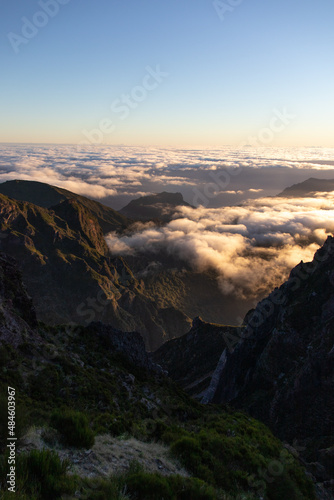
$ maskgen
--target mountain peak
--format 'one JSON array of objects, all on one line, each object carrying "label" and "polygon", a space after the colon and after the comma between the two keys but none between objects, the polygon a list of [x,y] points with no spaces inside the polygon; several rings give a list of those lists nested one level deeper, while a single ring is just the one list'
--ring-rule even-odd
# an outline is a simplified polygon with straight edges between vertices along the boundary
[{"label": "mountain peak", "polygon": [[96,217],[101,227],[104,234],[109,232],[122,230],[133,222],[110,207],[104,205],[99,202],[61,188],[44,183],[35,181],[13,180],[0,184],[0,193],[16,200],[31,203],[40,207],[51,209],[66,201],[68,203],[64,206],[69,206],[69,200],[71,200],[71,206],[78,202]]},{"label": "mountain peak", "polygon": [[143,220],[148,220],[157,219],[161,221],[167,222],[171,220],[177,211],[177,207],[180,206],[193,207],[183,199],[183,195],[179,192],[175,193],[164,191],[163,192],[144,196],[132,201],[119,212],[126,216]]}]

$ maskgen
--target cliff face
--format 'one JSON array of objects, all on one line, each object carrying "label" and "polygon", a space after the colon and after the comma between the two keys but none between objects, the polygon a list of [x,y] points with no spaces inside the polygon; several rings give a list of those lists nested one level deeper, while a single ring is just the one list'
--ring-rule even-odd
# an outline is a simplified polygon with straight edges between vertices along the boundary
[{"label": "cliff face", "polygon": [[153,353],[153,360],[159,364],[168,372],[169,376],[186,390],[186,392],[200,400],[205,397],[209,388],[216,368],[222,352],[226,346],[226,341],[237,334],[238,328],[230,326],[215,325],[202,321],[201,318],[195,318],[191,330],[185,335],[179,338],[168,341]]},{"label": "cliff face", "polygon": [[37,341],[33,331],[37,324],[36,315],[31,300],[22,284],[20,275],[13,259],[1,253],[0,254],[0,343],[7,343],[15,347],[28,340],[33,341]]},{"label": "cliff face", "polygon": [[324,245],[315,255],[312,263],[301,263],[293,269],[287,282],[277,289],[265,300],[259,303],[252,315],[248,319],[248,323],[242,335],[243,339],[237,346],[232,354],[226,350],[226,357],[217,388],[212,400],[216,403],[229,403],[236,407],[245,409],[253,416],[268,424],[280,438],[291,442],[295,439],[302,440],[307,447],[308,459],[312,461],[321,460],[326,456],[325,465],[327,469],[326,477],[333,477],[333,455],[334,401],[334,239],[329,236]]},{"label": "cliff face", "polygon": [[241,328],[213,325],[197,319],[189,333],[166,343],[153,354],[153,359],[168,371],[169,375],[189,393],[204,403],[227,404],[247,412],[268,425],[280,438],[290,443],[296,443],[302,448],[302,455],[310,471],[319,483],[325,483],[329,492],[318,498],[331,498],[333,485],[330,481],[334,475],[334,451],[333,440],[334,418],[334,238],[328,237],[326,243],[316,254],[312,263],[301,263],[293,269],[287,282],[274,291],[253,310],[248,313]]}]

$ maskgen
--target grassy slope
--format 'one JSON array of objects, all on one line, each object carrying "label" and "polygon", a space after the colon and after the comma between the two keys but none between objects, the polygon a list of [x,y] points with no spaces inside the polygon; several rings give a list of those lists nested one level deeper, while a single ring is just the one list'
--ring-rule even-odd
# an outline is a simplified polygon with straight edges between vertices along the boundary
[{"label": "grassy slope", "polygon": [[[20,429],[28,424],[50,426],[52,413],[60,408],[63,414],[69,410],[79,410],[87,416],[91,427],[97,433],[109,433],[115,436],[126,433],[142,441],[157,441],[169,446],[171,455],[177,458],[193,477],[205,482],[185,485],[185,480],[175,477],[165,478],[136,469],[118,480],[132,494],[131,498],[153,499],[205,498],[210,499],[231,497],[250,498],[261,490],[267,500],[286,498],[299,500],[314,498],[312,486],[298,463],[264,425],[241,413],[232,412],[227,408],[203,406],[191,399],[168,379],[151,371],[136,367],[121,355],[106,349],[106,345],[97,339],[89,328],[79,328],[70,332],[66,327],[48,327],[41,324],[38,330],[44,342],[34,347],[30,344],[23,344],[16,350],[4,345],[0,349],[1,364],[5,369],[0,371],[1,394],[5,394],[8,382],[16,388],[18,401],[17,422]],[[72,479],[72,495],[75,488],[81,492],[80,498],[121,498],[117,492],[105,497],[97,496],[97,491],[110,488],[117,480],[100,482],[98,486],[92,480]],[[21,491],[31,495],[30,483],[19,477]],[[194,488],[197,496],[182,496],[181,491]],[[273,471],[278,462],[280,471],[278,478]],[[267,474],[269,481],[263,480],[260,474]],[[4,467],[2,467],[2,486],[4,483]],[[0,405],[2,412],[6,412],[5,404]],[[151,493],[147,491],[147,484],[151,485]],[[0,436],[6,435],[3,428]]]}]

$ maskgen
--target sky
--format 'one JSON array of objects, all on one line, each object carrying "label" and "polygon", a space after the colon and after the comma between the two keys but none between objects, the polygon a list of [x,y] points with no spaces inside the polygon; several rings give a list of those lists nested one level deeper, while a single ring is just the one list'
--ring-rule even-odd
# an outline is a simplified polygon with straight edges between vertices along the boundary
[{"label": "sky", "polygon": [[332,0],[297,0],[291,1],[237,0],[218,1],[204,0],[116,0],[15,0],[2,3],[0,24],[2,73],[0,78],[1,104],[0,143],[42,143],[213,148],[228,145],[319,147],[334,147],[333,51],[334,45],[333,19],[334,7]]}]

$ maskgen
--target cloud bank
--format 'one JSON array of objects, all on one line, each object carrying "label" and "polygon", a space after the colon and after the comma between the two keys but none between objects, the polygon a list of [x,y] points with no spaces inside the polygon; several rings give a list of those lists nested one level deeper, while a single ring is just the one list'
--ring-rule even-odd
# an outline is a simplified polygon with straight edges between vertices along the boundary
[{"label": "cloud bank", "polygon": [[[227,147],[211,150],[146,148],[113,146],[89,146],[79,149],[74,145],[9,145],[1,144],[0,149],[0,182],[16,179],[32,180],[49,183],[83,195],[98,199],[118,210],[126,205],[131,199],[150,193],[165,191],[175,192],[180,191],[188,202],[196,206],[203,203],[209,207],[237,204],[249,197],[254,198],[276,194],[288,186],[312,176],[325,178],[334,177],[332,149],[320,149],[246,148],[238,149]],[[227,182],[219,183],[212,188],[215,179],[224,177],[224,172],[233,172]],[[209,197],[205,196],[206,189],[213,193]]]},{"label": "cloud bank", "polygon": [[143,251],[152,253],[152,261],[165,252],[188,264],[196,271],[214,269],[217,273],[220,288],[225,295],[232,294],[242,299],[257,298],[282,283],[292,268],[302,260],[307,261],[312,260],[314,253],[334,230],[334,192],[312,198],[288,199],[263,198],[246,202],[242,206],[226,207],[218,209],[179,207],[180,216],[163,227],[158,227],[152,224],[136,226],[131,233],[121,236],[111,233],[105,238],[112,253],[116,255],[136,255]]}]

